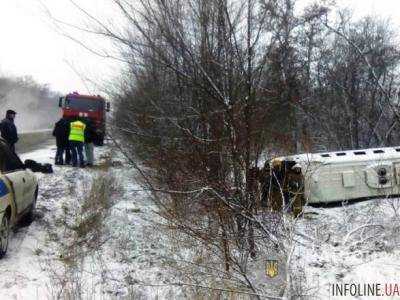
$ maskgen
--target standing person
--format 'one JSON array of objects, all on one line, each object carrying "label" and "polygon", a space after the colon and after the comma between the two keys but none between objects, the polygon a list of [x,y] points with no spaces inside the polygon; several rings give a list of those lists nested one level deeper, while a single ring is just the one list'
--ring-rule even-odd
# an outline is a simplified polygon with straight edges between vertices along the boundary
[{"label": "standing person", "polygon": [[77,118],[75,120],[70,123],[69,142],[70,147],[72,155],[72,164],[75,168],[76,167],[78,166],[78,156],[79,158],[79,165],[82,169],[85,166],[83,154],[83,145],[85,141],[85,134],[86,124]]},{"label": "standing person", "polygon": [[96,132],[92,122],[90,119],[86,119],[88,120],[85,120],[86,124],[85,137],[85,141],[84,145],[85,149],[86,163],[87,166],[93,166],[94,162],[94,142],[97,136],[96,137]]},{"label": "standing person", "polygon": [[53,136],[57,138],[56,139],[57,150],[55,158],[55,164],[58,165],[63,165],[64,163],[64,151],[65,153],[65,163],[70,165],[71,157],[69,146],[69,135],[70,125],[68,119],[64,118],[61,118],[55,125],[54,129],[53,130]]},{"label": "standing person", "polygon": [[4,140],[6,140],[9,145],[11,150],[15,153],[15,145],[17,142],[19,138],[18,137],[17,129],[14,123],[15,115],[16,117],[16,112],[12,110],[7,110],[5,120],[4,118],[0,124],[1,136]]}]

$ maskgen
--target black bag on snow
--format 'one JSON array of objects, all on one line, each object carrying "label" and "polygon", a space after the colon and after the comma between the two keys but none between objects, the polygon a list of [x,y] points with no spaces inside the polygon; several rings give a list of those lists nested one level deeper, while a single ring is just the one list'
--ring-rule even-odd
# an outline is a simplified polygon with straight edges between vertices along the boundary
[{"label": "black bag on snow", "polygon": [[43,164],[42,167],[42,173],[44,173],[48,174],[53,173],[53,169],[51,164],[47,163],[45,164]]},{"label": "black bag on snow", "polygon": [[25,160],[25,167],[30,169],[34,172],[39,172],[48,174],[53,173],[52,165],[47,163],[45,164],[41,164],[33,160],[28,160]]}]

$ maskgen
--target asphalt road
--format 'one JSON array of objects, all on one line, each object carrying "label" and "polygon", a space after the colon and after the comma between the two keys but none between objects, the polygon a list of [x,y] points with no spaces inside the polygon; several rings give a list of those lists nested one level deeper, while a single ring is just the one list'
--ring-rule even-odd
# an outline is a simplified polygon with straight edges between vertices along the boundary
[{"label": "asphalt road", "polygon": [[19,140],[16,146],[16,151],[18,154],[22,154],[43,148],[50,145],[54,144],[54,140],[52,136],[52,132],[49,128],[48,130],[41,130],[29,132],[21,133],[19,135]]}]

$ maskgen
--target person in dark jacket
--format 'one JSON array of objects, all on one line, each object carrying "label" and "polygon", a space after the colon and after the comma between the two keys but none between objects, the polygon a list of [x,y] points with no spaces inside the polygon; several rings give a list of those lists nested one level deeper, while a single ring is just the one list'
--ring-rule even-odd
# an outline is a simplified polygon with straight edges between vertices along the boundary
[{"label": "person in dark jacket", "polygon": [[16,112],[12,110],[7,110],[6,114],[6,118],[1,121],[0,125],[1,137],[9,144],[10,148],[14,153],[15,151],[15,145],[18,141],[18,136],[17,129],[14,123],[15,115],[16,117]]},{"label": "person in dark jacket", "polygon": [[65,154],[65,164],[70,164],[71,160],[71,156],[69,144],[69,130],[70,124],[69,120],[65,118],[61,118],[55,125],[54,129],[53,130],[53,135],[56,139],[57,150],[55,158],[55,164],[58,165],[63,165],[64,163],[64,152]]},{"label": "person in dark jacket", "polygon": [[88,166],[93,166],[94,162],[94,141],[96,140],[97,136],[93,123],[90,119],[86,119],[85,121],[87,128],[86,126],[85,135],[85,139],[84,148],[85,148],[86,164]]}]

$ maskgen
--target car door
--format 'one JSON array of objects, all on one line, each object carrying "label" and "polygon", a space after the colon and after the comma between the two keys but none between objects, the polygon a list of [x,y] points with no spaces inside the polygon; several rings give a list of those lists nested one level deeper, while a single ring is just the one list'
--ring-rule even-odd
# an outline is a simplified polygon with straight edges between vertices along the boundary
[{"label": "car door", "polygon": [[3,143],[0,147],[0,155],[4,157],[4,162],[2,166],[2,172],[5,177],[11,182],[12,187],[15,198],[15,203],[18,214],[24,211],[30,205],[31,201],[28,196],[30,188],[29,183],[29,175],[25,169],[23,164],[15,153],[14,153],[6,146]]}]

